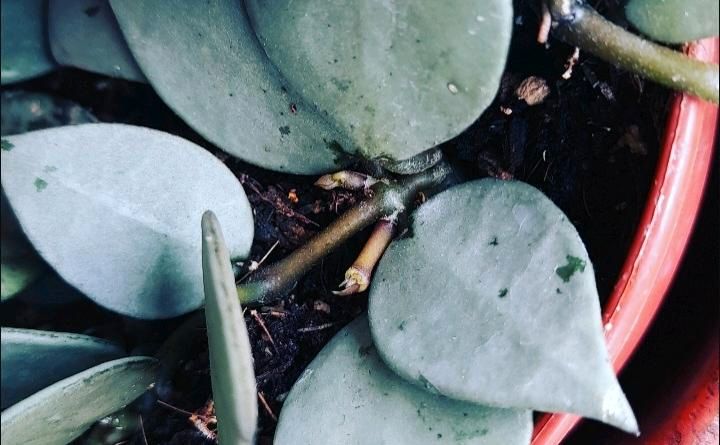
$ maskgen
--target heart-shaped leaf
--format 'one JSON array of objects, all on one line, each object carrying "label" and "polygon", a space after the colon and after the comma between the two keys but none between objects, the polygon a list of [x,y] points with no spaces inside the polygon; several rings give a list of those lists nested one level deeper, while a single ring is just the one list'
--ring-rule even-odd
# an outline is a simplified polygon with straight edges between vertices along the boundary
[{"label": "heart-shaped leaf", "polygon": [[720,6],[716,0],[630,0],[626,6],[626,15],[629,21],[642,32],[653,39],[668,43],[681,43],[712,36],[718,36],[720,29],[720,23],[718,19],[720,12]]},{"label": "heart-shaped leaf", "polygon": [[394,159],[406,159],[456,136],[472,123],[492,101],[498,88],[510,41],[513,17],[511,0],[463,0],[450,3],[433,0],[418,1],[348,0],[338,1],[248,0],[247,5],[254,27],[269,57],[293,87],[329,117],[362,151],[366,157],[388,157]]},{"label": "heart-shaped leaf", "polygon": [[214,400],[218,424],[218,437],[220,443],[238,445],[253,444],[258,415],[256,387],[250,343],[237,293],[229,255],[218,220],[212,212],[208,211],[202,216],[202,237],[203,243],[202,256],[203,278],[206,298],[205,313],[209,346],[211,376]]},{"label": "heart-shaped leaf", "polygon": [[392,243],[381,261],[370,291],[369,316],[373,336],[380,354],[390,366],[402,376],[423,385],[429,390],[455,398],[494,406],[528,408],[536,410],[570,412],[600,420],[631,432],[638,431],[635,418],[610,365],[604,341],[599,302],[592,266],[580,237],[561,211],[539,191],[522,183],[485,179],[454,187],[436,196],[420,207],[414,215],[411,237]]},{"label": "heart-shaped leaf", "polygon": [[308,103],[288,89],[286,83],[269,60],[258,42],[246,16],[244,5],[239,0],[219,0],[209,4],[192,0],[122,1],[110,1],[123,33],[135,58],[150,82],[164,101],[191,126],[209,140],[227,152],[248,162],[270,169],[303,174],[321,173],[338,168],[346,162],[344,151],[353,151],[351,144],[339,133]]},{"label": "heart-shaped leaf", "polygon": [[2,0],[0,10],[0,83],[5,84],[24,80],[44,74],[55,68],[56,65],[50,54],[46,39],[46,0]]},{"label": "heart-shaped leaf", "polygon": [[2,370],[1,405],[3,409],[53,383],[96,365],[123,356],[123,351],[117,346],[104,340],[84,335],[23,329],[2,328],[1,343],[1,366]]},{"label": "heart-shaped leaf", "polygon": [[203,297],[200,264],[200,245],[195,222],[210,207],[233,225],[228,228],[232,258],[247,256],[252,241],[253,225],[251,209],[239,182],[223,164],[204,149],[186,140],[156,130],[117,124],[87,124],[39,131],[6,138],[15,148],[2,152],[2,185],[16,216],[29,239],[40,255],[68,282],[99,304],[115,311],[138,318],[163,318],[175,316],[197,308],[202,304]]},{"label": "heart-shaped leaf", "polygon": [[144,393],[154,382],[157,360],[147,357],[131,357],[101,364],[60,381],[32,395],[2,412],[1,419],[1,439],[3,445],[65,445],[79,436],[96,421],[122,408]]},{"label": "heart-shaped leaf", "polygon": [[131,54],[121,33],[114,15],[107,0],[50,0],[48,8],[48,31],[51,50],[56,61],[63,65],[72,66],[98,73],[130,80],[145,82],[145,78]]},{"label": "heart-shaped leaf", "polygon": [[294,385],[282,408],[274,442],[279,445],[302,444],[384,444],[390,445],[453,444],[496,444],[500,445],[529,444],[532,427],[532,418],[530,410],[498,409],[453,400],[429,393],[403,380],[391,371],[379,358],[372,343],[366,316],[361,316],[338,333],[307,368]]}]

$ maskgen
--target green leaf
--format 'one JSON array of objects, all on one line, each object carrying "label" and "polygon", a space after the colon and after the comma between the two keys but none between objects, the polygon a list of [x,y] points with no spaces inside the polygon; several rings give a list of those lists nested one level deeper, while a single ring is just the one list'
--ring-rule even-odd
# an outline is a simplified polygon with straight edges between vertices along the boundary
[{"label": "green leaf", "polygon": [[275,443],[279,445],[302,444],[440,444],[495,444],[502,445],[529,444],[532,427],[532,418],[530,410],[497,409],[456,401],[429,393],[403,380],[386,367],[377,354],[371,340],[366,316],[362,316],[351,323],[334,337],[307,368],[294,385],[283,406],[275,436]]},{"label": "green leaf", "polygon": [[84,335],[24,329],[2,328],[1,343],[1,366],[2,370],[1,405],[4,409],[45,387],[69,376],[101,363],[124,356],[122,349],[114,344],[100,339]]},{"label": "green leaf", "polygon": [[717,0],[630,0],[626,6],[626,15],[629,21],[644,34],[658,41],[669,43],[681,43],[718,35],[720,30],[720,23],[718,19],[720,12],[720,7]]},{"label": "green leaf", "polygon": [[610,364],[604,341],[599,302],[592,265],[580,237],[562,212],[539,191],[523,183],[485,179],[456,186],[436,196],[420,207],[414,215],[411,236],[392,243],[380,263],[370,291],[369,315],[372,332],[380,354],[398,374],[433,391],[455,398],[493,406],[525,408],[553,412],[569,412],[600,420],[630,432],[637,432],[637,423]]},{"label": "green leaf", "polygon": [[256,387],[250,343],[237,293],[229,255],[218,220],[212,212],[208,211],[202,216],[202,237],[203,243],[202,254],[203,276],[206,300],[205,305],[205,313],[209,346],[211,379],[218,425],[219,443],[239,445],[253,444],[258,415]]},{"label": "green leaf", "polygon": [[25,289],[37,279],[46,269],[41,259],[33,252],[31,247],[26,245],[15,239],[10,239],[3,236],[1,241],[2,243],[2,251],[0,262],[0,301],[5,301],[13,297]]},{"label": "green leaf", "polygon": [[25,233],[40,255],[68,282],[97,303],[114,311],[138,318],[166,318],[182,314],[199,307],[203,299],[200,263],[200,244],[195,223],[206,209],[212,209],[233,225],[228,228],[232,258],[247,256],[252,241],[253,223],[251,209],[239,182],[219,160],[200,147],[186,140],[156,130],[117,124],[88,124],[39,131],[6,138],[15,147],[10,151],[2,151],[2,186]]},{"label": "green leaf", "polygon": [[144,393],[154,382],[157,360],[147,357],[131,357],[101,364],[60,381],[36,393],[2,412],[1,421],[1,438],[3,445],[65,445],[79,436],[96,421],[122,408]]},{"label": "green leaf", "polygon": [[246,4],[255,29],[269,57],[294,88],[323,112],[358,146],[366,157],[384,157],[406,159],[456,136],[471,124],[491,102],[496,94],[504,67],[512,30],[512,0],[461,0],[450,3],[435,0],[386,2],[381,0],[360,1],[292,0],[248,0]]},{"label": "green leaf", "polygon": [[2,0],[0,10],[0,83],[4,85],[9,83],[18,82],[44,74],[54,69],[56,65],[47,46],[46,35],[46,0]]},{"label": "green leaf", "polygon": [[210,141],[229,153],[253,164],[270,169],[303,174],[314,174],[338,169],[347,162],[344,151],[353,151],[352,145],[303,99],[288,89],[286,83],[266,56],[249,23],[242,2],[237,0],[219,0],[209,4],[192,0],[176,0],[126,1],[111,1],[111,5],[132,52],[147,78],[163,100],[191,126]]},{"label": "green leaf", "polygon": [[48,13],[48,31],[51,50],[54,57],[60,64],[75,67],[110,76],[142,82],[146,80],[130,52],[107,0],[49,0]]}]

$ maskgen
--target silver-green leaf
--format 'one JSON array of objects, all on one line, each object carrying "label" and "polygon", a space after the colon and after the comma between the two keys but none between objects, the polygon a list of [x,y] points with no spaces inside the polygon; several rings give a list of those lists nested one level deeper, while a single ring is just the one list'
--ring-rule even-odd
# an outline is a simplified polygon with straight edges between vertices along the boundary
[{"label": "silver-green leaf", "polygon": [[40,258],[32,250],[30,246],[20,240],[6,237],[4,232],[2,238],[2,249],[0,259],[0,301],[4,301],[13,297],[25,289],[37,279],[46,271],[46,267]]},{"label": "silver-green leaf", "polygon": [[46,0],[2,0],[0,10],[0,84],[7,84],[24,80],[45,74],[55,68],[56,64],[52,58],[47,44],[46,5]]},{"label": "silver-green leaf", "polygon": [[626,15],[629,21],[643,33],[656,40],[668,43],[681,43],[718,35],[720,30],[720,6],[717,0],[630,0],[626,6]]},{"label": "silver-green leaf", "polygon": [[322,444],[361,445],[365,444],[392,445],[454,444],[513,445],[529,444],[532,428],[532,416],[529,410],[490,408],[470,403],[457,401],[429,393],[397,376],[379,358],[371,340],[366,316],[361,316],[339,332],[306,369],[295,384],[284,404],[275,435],[275,443],[279,445]]},{"label": "silver-green leaf", "polygon": [[76,334],[24,329],[2,328],[1,343],[1,357],[0,361],[2,374],[1,395],[1,407],[4,409],[45,387],[67,377],[101,363],[122,357],[124,353],[117,345],[94,337]]},{"label": "silver-green leaf", "polygon": [[157,360],[147,357],[132,357],[104,363],[62,380],[32,395],[2,412],[0,423],[2,445],[65,445],[78,437],[96,421],[122,408],[144,393],[154,382],[157,365]]},{"label": "silver-green leaf", "polygon": [[136,60],[152,85],[165,102],[191,126],[206,138],[227,152],[253,164],[270,169],[303,174],[314,174],[337,169],[347,162],[344,151],[354,151],[349,141],[332,127],[313,107],[292,91],[264,53],[248,21],[242,0],[220,0],[207,3],[194,0],[164,0],[130,1],[110,1],[122,31]]},{"label": "silver-green leaf", "polygon": [[106,75],[145,83],[145,78],[130,52],[107,0],[49,0],[48,11],[48,32],[51,51],[56,61],[62,65],[71,66]]},{"label": "silver-green leaf", "polygon": [[412,235],[391,244],[380,263],[370,291],[369,314],[372,333],[380,355],[398,374],[431,390],[457,399],[501,407],[514,407],[553,412],[569,412],[600,420],[630,432],[637,432],[637,424],[630,406],[618,383],[607,354],[593,269],[580,237],[562,212],[539,191],[523,183],[485,179],[456,186],[436,196],[420,207],[414,215]]},{"label": "silver-green leaf", "polygon": [[465,0],[449,2],[430,0],[408,0],[402,1],[248,0],[246,4],[255,29],[268,55],[291,85],[309,101],[317,105],[361,150],[366,157],[386,157],[394,159],[406,159],[456,136],[472,123],[492,101],[497,92],[510,41],[513,17],[511,0]]},{"label": "silver-green leaf", "polygon": [[179,315],[199,307],[203,300],[200,242],[197,236],[197,221],[205,210],[212,208],[224,219],[232,223],[228,228],[231,255],[235,258],[247,256],[252,241],[253,221],[251,210],[243,189],[232,173],[216,158],[200,147],[184,139],[154,130],[118,124],[88,124],[39,131],[8,137],[12,150],[2,152],[2,186],[25,234],[38,252],[65,280],[99,304],[120,313],[139,318],[165,318]]},{"label": "silver-green leaf", "polygon": [[206,300],[205,305],[205,313],[209,346],[210,368],[214,400],[218,424],[218,439],[221,444],[241,445],[253,443],[258,415],[256,387],[250,343],[238,297],[228,252],[218,220],[212,212],[208,211],[202,216],[202,259],[203,277]]}]

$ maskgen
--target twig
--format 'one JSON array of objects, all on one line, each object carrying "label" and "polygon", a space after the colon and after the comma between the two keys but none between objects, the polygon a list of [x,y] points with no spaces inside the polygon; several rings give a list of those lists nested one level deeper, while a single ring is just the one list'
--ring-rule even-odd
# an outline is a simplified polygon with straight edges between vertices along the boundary
[{"label": "twig", "polygon": [[373,187],[373,195],[347,211],[325,229],[284,259],[251,275],[248,280],[237,288],[241,304],[257,303],[264,304],[281,297],[293,287],[295,283],[323,257],[342,244],[355,234],[384,216],[403,211],[412,205],[418,193],[438,186],[450,175],[451,169],[447,163],[441,161],[433,167],[418,174],[406,177],[403,181],[386,184],[380,182]]},{"label": "twig", "polygon": [[138,415],[140,428],[141,429],[142,439],[143,439],[144,445],[148,445],[148,442],[146,434],[144,428],[144,424],[143,419],[141,414]]},{"label": "twig", "polygon": [[279,240],[277,240],[261,259],[258,262],[252,261],[249,267],[249,271],[236,282],[239,283],[243,281],[250,275],[260,267],[269,256],[272,252],[279,244]]},{"label": "twig", "polygon": [[537,40],[538,43],[543,45],[547,43],[548,37],[551,29],[552,17],[546,3],[542,1],[541,6],[542,10],[541,13],[541,19],[540,26],[538,31]]},{"label": "twig", "polygon": [[276,350],[277,352],[277,348],[276,346],[273,338],[262,319],[258,314],[256,310],[254,310],[254,309],[250,311],[251,316],[253,317],[261,329],[265,334],[268,338],[270,342]]},{"label": "twig", "polygon": [[194,415],[193,413],[174,406],[170,404],[158,399],[156,402],[162,406],[172,410],[190,417]]},{"label": "twig", "polygon": [[720,77],[717,64],[704,62],[693,59],[682,53],[644,39],[612,23],[584,3],[576,0],[545,0],[553,19],[553,32],[566,42],[594,54],[600,58],[619,67],[635,72],[669,88],[686,92],[716,103],[720,102]]},{"label": "twig", "polygon": [[274,413],[266,400],[262,391],[258,391],[257,395],[260,402],[263,407],[271,418],[277,423],[278,419]]}]

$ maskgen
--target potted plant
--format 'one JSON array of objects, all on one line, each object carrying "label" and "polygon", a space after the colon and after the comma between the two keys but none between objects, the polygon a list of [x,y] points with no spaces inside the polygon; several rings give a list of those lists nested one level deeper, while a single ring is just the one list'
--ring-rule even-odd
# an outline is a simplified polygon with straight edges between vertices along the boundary
[{"label": "potted plant", "polygon": [[[358,203],[280,262],[258,269],[263,260],[235,272],[230,264],[249,255],[253,237],[253,214],[242,186],[228,168],[195,143],[163,132],[120,124],[88,124],[33,132],[3,139],[3,191],[16,218],[3,223],[19,246],[29,243],[59,276],[99,305],[133,319],[165,319],[195,311],[149,359],[137,350],[128,358],[107,362],[104,354],[124,355],[123,348],[91,338],[27,331],[15,342],[4,332],[3,346],[16,361],[2,360],[9,376],[2,393],[22,381],[25,358],[47,362],[74,355],[89,363],[82,373],[63,363],[34,387],[14,396],[25,399],[3,412],[3,439],[14,442],[65,443],[141,394],[152,380],[159,405],[183,412],[161,400],[200,327],[207,326],[214,401],[188,417],[204,438],[229,443],[253,443],[259,403],[274,416],[261,392],[256,400],[251,345],[240,304],[268,307],[286,295],[317,262],[365,228],[375,226],[337,292],[341,299],[369,289],[369,312],[342,330],[307,368],[286,399],[275,440],[279,443],[316,442],[317,425],[328,443],[411,440],[415,442],[528,443],[532,431],[531,410],[577,413],[637,434],[637,423],[610,364],[620,368],[648,325],[670,280],[666,260],[676,264],[692,224],[674,205],[695,214],[708,166],[717,109],[704,100],[682,95],[671,118],[672,127],[638,237],[630,252],[625,270],[602,319],[591,260],[571,220],[546,196],[489,161],[496,179],[466,180],[460,168],[438,145],[458,135],[490,105],[500,85],[514,21],[511,1],[464,2],[453,8],[429,2],[392,5],[321,2],[167,3],[100,2],[91,6],[50,1],[46,19],[44,2],[3,1],[3,23],[28,23],[35,36],[14,33],[3,59],[4,82],[45,72],[60,63],[148,83],[182,119],[226,153],[267,169],[300,174],[324,174],[316,183],[325,190],[351,189]],[[717,64],[700,62],[623,30],[580,1],[541,1],[539,43],[546,43],[549,33],[662,84],[718,102]],[[627,13],[634,25],[653,38],[670,42],[717,34],[717,22],[694,13],[692,26],[665,26],[675,12],[633,0]],[[44,262],[27,262],[27,246],[3,256],[3,275],[13,265],[13,297],[39,274]],[[528,77],[516,87],[517,111],[544,101],[550,88],[540,79]],[[542,420],[536,428],[534,443],[558,442],[575,420],[556,416]],[[703,117],[702,131],[691,131],[707,148],[697,156],[683,138],[683,123],[696,113]],[[661,274],[647,301],[633,288]],[[274,340],[254,308],[250,313],[277,353]],[[131,390],[111,390],[108,375],[128,386]],[[91,405],[87,398],[108,391],[112,394]],[[138,422],[131,409],[115,416]],[[577,62],[576,54],[568,60],[567,76]],[[58,410],[69,408],[78,415],[58,416]],[[364,164],[362,174],[343,167]],[[196,233],[202,213],[202,238]],[[31,413],[33,425],[21,422]],[[91,37],[99,46],[83,45]],[[506,116],[514,107],[499,107]]]}]

